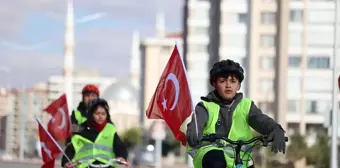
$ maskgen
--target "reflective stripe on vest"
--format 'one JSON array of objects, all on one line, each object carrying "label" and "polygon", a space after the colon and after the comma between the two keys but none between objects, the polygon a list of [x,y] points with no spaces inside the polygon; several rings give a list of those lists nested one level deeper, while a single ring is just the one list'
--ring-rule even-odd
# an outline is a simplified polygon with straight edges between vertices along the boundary
[{"label": "reflective stripe on vest", "polygon": [[74,109],[74,112],[75,118],[77,121],[78,125],[82,124],[83,123],[87,120],[87,117],[82,115],[82,114],[78,109]]},{"label": "reflective stripe on vest", "polygon": [[[228,138],[234,141],[241,140],[248,140],[252,138],[252,130],[248,123],[248,115],[250,110],[251,104],[251,99],[243,98],[237,106],[233,112],[232,121],[232,125],[229,133]],[[208,120],[203,130],[203,135],[216,134],[216,126],[219,116],[220,110],[220,106],[213,102],[202,101],[208,113]],[[233,167],[234,163],[234,159],[235,155],[234,150],[227,142],[221,141],[219,142],[227,145],[223,148],[218,149],[223,150],[226,155],[227,162],[228,166]],[[252,145],[244,145],[241,149],[240,155],[243,162],[246,167],[247,162],[251,159],[251,153]],[[189,154],[193,154],[194,153],[200,155],[204,154],[209,151],[209,148],[213,148],[217,144],[212,144],[207,146],[203,146],[195,151],[192,150]],[[197,159],[203,157],[201,156],[197,156]],[[201,163],[201,160],[196,162]],[[196,155],[194,158],[194,163],[195,161]]]},{"label": "reflective stripe on vest", "polygon": [[[82,163],[76,167],[79,168],[87,168],[89,159],[92,164],[96,160],[106,164],[107,164],[109,160],[115,157],[114,151],[112,147],[114,140],[114,136],[116,132],[116,128],[111,123],[107,123],[103,130],[100,132],[95,141],[96,142],[91,142],[91,141],[77,134],[73,136],[71,141],[73,146],[74,146],[75,151],[75,155],[73,159],[71,160],[74,162],[80,162]],[[114,166],[114,164],[111,165]]]}]

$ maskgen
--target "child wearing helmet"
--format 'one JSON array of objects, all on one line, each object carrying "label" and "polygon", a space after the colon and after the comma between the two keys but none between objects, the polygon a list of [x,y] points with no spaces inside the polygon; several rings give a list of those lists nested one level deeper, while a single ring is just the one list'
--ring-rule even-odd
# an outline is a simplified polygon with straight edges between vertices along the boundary
[{"label": "child wearing helmet", "polygon": [[[61,166],[70,168],[75,166],[78,167],[89,167],[88,163],[89,159],[92,164],[108,164],[110,159],[118,158],[122,161],[126,161],[128,154],[127,149],[125,145],[121,140],[114,125],[111,120],[109,112],[109,107],[106,100],[97,98],[91,101],[89,105],[90,106],[87,115],[87,120],[81,124],[82,130],[76,133],[72,136],[71,143],[66,146],[65,153],[71,161],[70,163],[65,156],[63,156]],[[116,167],[113,163],[110,167]]]},{"label": "child wearing helmet", "polygon": [[96,86],[92,84],[89,84],[85,86],[82,91],[82,100],[79,104],[77,108],[72,111],[71,117],[71,121],[72,125],[78,125],[82,124],[86,120],[88,105],[90,101],[99,97],[99,90]]},{"label": "child wearing helmet", "polygon": [[[96,86],[92,84],[87,84],[89,85],[84,86],[82,90],[82,100],[79,104],[77,108],[72,110],[71,117],[71,123],[72,125],[71,132],[77,132],[82,128],[79,126],[87,120],[87,111],[89,106],[89,102],[99,97],[99,90]],[[67,138],[65,142],[67,145],[70,141],[70,138]]]},{"label": "child wearing helmet", "polygon": [[[215,134],[229,138],[248,140],[252,138],[252,129],[263,135],[269,135],[273,137],[272,150],[274,152],[285,152],[285,139],[284,134],[285,132],[280,125],[271,118],[266,115],[255,105],[253,101],[247,98],[243,97],[243,94],[238,92],[244,79],[244,71],[240,64],[228,59],[215,63],[210,71],[210,83],[215,89],[205,97],[201,97],[201,101],[196,105],[195,110],[196,115],[193,115],[192,121],[188,124],[187,133],[187,140],[190,147],[194,147],[198,145],[203,136],[211,134]],[[188,152],[193,156],[195,168],[211,168],[209,167],[219,168],[234,167],[233,156],[225,155],[223,150],[218,150],[212,147],[207,149],[205,146],[204,150],[200,148],[194,151]],[[196,126],[195,121],[197,121],[198,132],[196,132]],[[251,152],[249,152],[247,156],[251,156]],[[214,120],[212,116],[217,116]]]}]

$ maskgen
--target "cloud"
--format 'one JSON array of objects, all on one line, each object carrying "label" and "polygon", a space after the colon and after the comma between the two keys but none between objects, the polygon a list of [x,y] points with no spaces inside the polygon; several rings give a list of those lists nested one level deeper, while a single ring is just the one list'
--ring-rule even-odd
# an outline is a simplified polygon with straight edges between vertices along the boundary
[{"label": "cloud", "polygon": [[[35,51],[22,51],[7,49],[9,48],[0,47],[1,55],[1,64],[0,66],[9,68],[9,73],[5,74],[7,80],[2,80],[0,84],[8,83],[8,80],[10,80],[11,85],[17,87],[21,87],[22,83],[24,83],[28,86],[32,86],[35,82],[40,81],[46,81],[47,77],[53,74],[59,74],[62,72],[63,56],[54,54]],[[0,73],[2,77],[4,72],[2,71]],[[7,77],[8,74],[11,77]]]},{"label": "cloud", "polygon": [[[156,13],[160,8],[164,9],[166,19],[167,27],[171,27],[170,32],[174,29],[178,30],[181,28],[182,0],[173,0],[169,1],[161,0],[147,0],[142,1],[132,0],[118,1],[106,0],[75,0],[75,9],[77,13],[76,19],[90,20],[94,20],[77,27],[76,32],[76,49],[75,66],[97,69],[103,74],[114,76],[125,76],[129,74],[130,53],[132,34],[133,30],[138,29],[141,33],[141,38],[146,37],[154,34]],[[54,28],[48,27],[48,30],[43,30],[43,27],[38,25],[30,29],[35,29],[33,36],[29,36],[34,43],[25,41],[27,37],[22,34],[28,21],[31,21],[32,14],[40,14],[57,22],[64,23],[66,6],[66,0],[61,1],[57,0],[5,0],[0,6],[0,23],[7,23],[0,26],[0,53],[1,64],[10,67],[12,75],[11,79],[16,84],[24,83],[33,84],[38,81],[46,81],[49,75],[61,73],[63,64],[63,43],[64,39],[62,26]]]}]

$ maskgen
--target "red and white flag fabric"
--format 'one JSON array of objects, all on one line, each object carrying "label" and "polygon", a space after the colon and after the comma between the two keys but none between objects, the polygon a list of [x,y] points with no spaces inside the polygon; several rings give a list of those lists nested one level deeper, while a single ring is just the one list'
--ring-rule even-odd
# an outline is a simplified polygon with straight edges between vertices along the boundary
[{"label": "red and white flag fabric", "polygon": [[67,101],[66,94],[63,94],[63,95],[53,102],[46,108],[43,110],[50,114],[51,114],[52,117],[48,123],[48,130],[55,140],[59,141],[60,140],[64,140],[70,137],[71,135],[70,128],[71,130],[71,123],[69,115]]},{"label": "red and white flag fabric", "polygon": [[42,158],[44,163],[43,164],[41,168],[54,168],[55,166],[55,160],[61,152],[58,146],[46,130],[41,124],[39,120],[37,120],[38,122],[38,128],[40,140],[41,150]]},{"label": "red and white flag fabric", "polygon": [[184,69],[184,64],[180,56],[177,46],[175,45],[174,49],[168,62],[160,78],[158,85],[156,89],[146,112],[147,118],[152,119],[163,119],[167,124],[173,133],[177,140],[181,141],[182,145],[186,146],[186,133],[187,123],[191,121],[191,115],[193,110],[193,106],[185,68]]}]

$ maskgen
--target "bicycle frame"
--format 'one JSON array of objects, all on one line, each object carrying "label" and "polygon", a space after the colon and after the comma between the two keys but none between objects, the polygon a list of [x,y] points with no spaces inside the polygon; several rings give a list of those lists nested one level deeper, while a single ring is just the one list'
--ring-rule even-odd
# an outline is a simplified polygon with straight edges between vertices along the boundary
[{"label": "bicycle frame", "polygon": [[[262,146],[268,146],[268,143],[272,142],[272,140],[268,140],[268,137],[266,136],[261,136],[255,137],[247,141],[237,140],[239,141],[234,141],[222,136],[218,136],[214,134],[212,135],[210,135],[203,137],[202,141],[216,142],[218,139],[223,140],[227,142],[232,145],[236,145],[235,150],[235,157],[234,161],[236,168],[242,168],[243,164],[242,160],[240,156],[242,146],[251,144],[255,142],[261,141],[262,142]],[[285,137],[285,141],[287,142],[288,141],[288,137]]]},{"label": "bicycle frame", "polygon": [[116,163],[120,165],[125,165],[123,166],[127,167],[129,166],[128,162],[122,161],[123,160],[113,158],[112,160],[111,158],[107,164],[92,164],[90,160],[86,160],[78,162],[80,163],[85,163],[83,162],[87,163],[86,162],[88,163],[88,167],[101,168],[106,168],[111,166],[113,164],[111,163]]}]

